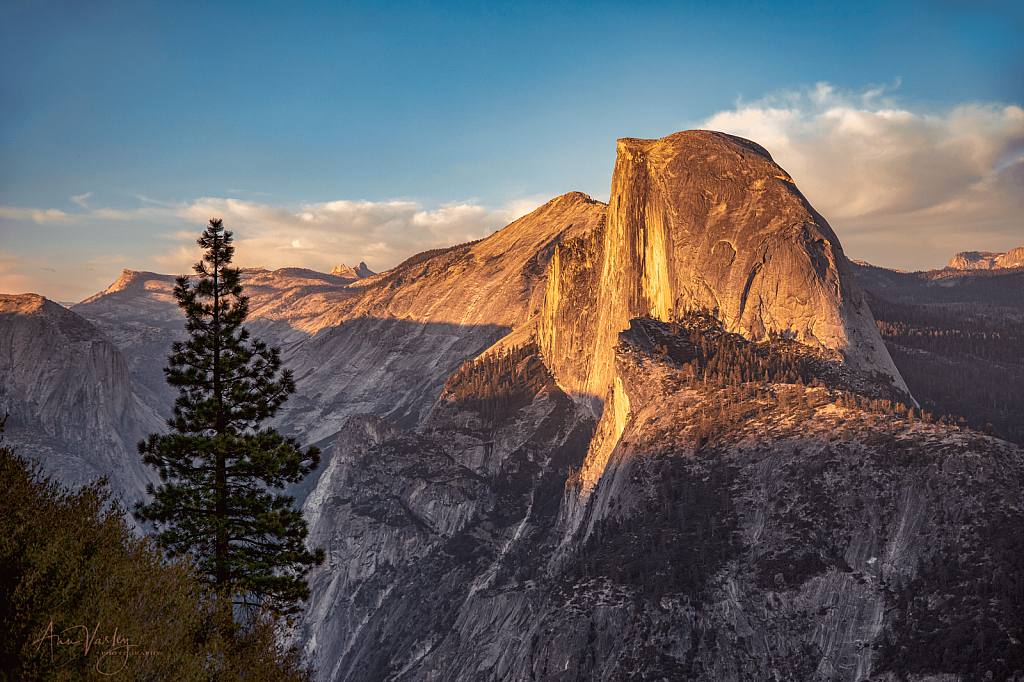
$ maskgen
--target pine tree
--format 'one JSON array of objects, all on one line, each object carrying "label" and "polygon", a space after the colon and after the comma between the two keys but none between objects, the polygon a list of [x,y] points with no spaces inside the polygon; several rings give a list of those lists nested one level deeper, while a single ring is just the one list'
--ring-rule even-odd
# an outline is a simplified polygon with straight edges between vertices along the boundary
[{"label": "pine tree", "polygon": [[232,233],[223,229],[222,221],[213,218],[197,243],[207,252],[194,267],[198,279],[193,287],[186,275],[177,279],[174,295],[187,320],[188,341],[175,343],[165,373],[169,384],[179,389],[168,435],[152,434],[138,446],[144,462],[158,470],[162,484],[148,487],[153,503],[135,505],[136,519],[155,524],[161,544],[172,556],[190,554],[210,585],[247,607],[265,607],[283,616],[299,612],[297,602],[310,596],[305,574],[323,561],[323,550],[309,551],[304,546],[308,528],[292,497],[273,491],[300,480],[319,465],[319,451],[313,446],[304,451],[295,438],[285,438],[270,428],[260,428],[296,389],[290,370],[282,370],[279,350],[252,338],[242,325],[248,314],[248,298],[242,295],[239,270],[228,267],[233,256]]}]

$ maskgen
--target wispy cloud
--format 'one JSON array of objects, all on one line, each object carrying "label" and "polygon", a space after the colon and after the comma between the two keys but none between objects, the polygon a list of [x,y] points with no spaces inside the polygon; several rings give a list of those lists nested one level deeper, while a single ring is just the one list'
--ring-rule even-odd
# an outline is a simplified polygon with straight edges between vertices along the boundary
[{"label": "wispy cloud", "polygon": [[80,222],[92,219],[125,220],[132,218],[132,213],[108,208],[90,208],[85,205],[84,197],[90,196],[87,194],[72,198],[80,205],[88,209],[83,213],[67,213],[58,209],[27,208],[6,206],[0,206],[0,217],[18,220],[31,220],[39,224],[55,222],[70,223]]},{"label": "wispy cloud", "polygon": [[823,82],[813,88],[774,95],[752,103],[739,103],[734,110],[720,112],[703,122],[703,126],[757,140],[791,175],[812,204],[834,225],[849,254],[885,265],[922,268],[940,266],[957,251],[969,249],[1006,249],[1024,244],[1024,110],[1014,105],[968,103],[936,113],[898,105],[888,93],[892,88],[875,88],[860,92],[842,92]]},{"label": "wispy cloud", "polygon": [[139,195],[135,195],[135,197],[144,203],[171,208],[175,205],[173,203],[152,199],[140,194]]},{"label": "wispy cloud", "polygon": [[[207,197],[174,204],[138,196],[144,206],[129,210],[90,206],[86,201],[90,194],[74,197],[85,210],[71,215],[56,209],[0,207],[0,217],[11,219],[15,231],[30,221],[75,224],[64,236],[64,245],[76,253],[113,251],[126,244],[104,244],[95,238],[100,232],[117,233],[111,225],[128,223],[134,238],[128,243],[136,254],[148,250],[151,255],[132,261],[123,256],[109,257],[105,255],[88,262],[96,268],[96,277],[114,279],[121,267],[177,274],[189,271],[201,254],[194,241],[210,218],[221,218],[236,237],[236,264],[243,266],[300,267],[326,271],[343,262],[351,265],[365,260],[373,270],[385,270],[419,251],[482,238],[532,210],[551,197],[526,197],[494,210],[469,202],[456,202],[429,209],[416,202],[401,200],[377,202],[344,200],[284,206],[232,198]],[[38,269],[10,266],[3,274],[4,291],[32,286],[41,291],[52,291],[45,278],[38,277]],[[95,293],[65,289],[60,295],[67,298]]]},{"label": "wispy cloud", "polygon": [[72,214],[68,214],[57,209],[48,209],[22,208],[6,206],[0,206],[0,217],[19,220],[31,220],[37,223],[58,222],[74,222],[80,220],[81,216]]},{"label": "wispy cloud", "polygon": [[83,194],[74,196],[71,197],[73,201],[84,208],[88,209],[89,207],[85,200],[92,196],[92,192],[88,192]]},{"label": "wispy cloud", "polygon": [[[207,198],[178,207],[177,215],[202,225],[213,217],[220,217],[236,234],[238,262],[267,265],[271,267],[298,266],[323,270],[329,269],[343,260],[352,263],[364,260],[374,269],[384,269],[419,251],[485,237],[541,204],[541,200],[525,199],[497,210],[467,203],[451,203],[429,210],[412,201],[393,201],[377,202],[344,200],[302,205],[290,208],[230,198]],[[187,252],[192,261],[196,255],[187,250],[176,255],[181,260]]]}]

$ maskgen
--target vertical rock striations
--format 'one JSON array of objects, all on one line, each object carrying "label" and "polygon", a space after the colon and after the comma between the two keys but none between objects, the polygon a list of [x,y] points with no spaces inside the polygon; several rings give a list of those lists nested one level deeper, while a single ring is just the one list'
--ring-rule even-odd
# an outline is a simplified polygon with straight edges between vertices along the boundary
[{"label": "vertical rock striations", "polygon": [[[612,346],[631,318],[648,316],[667,321],[687,311],[707,309],[722,321],[727,330],[757,341],[775,333],[837,354],[858,371],[885,377],[901,390],[907,390],[883,345],[873,319],[836,236],[823,217],[810,206],[789,177],[759,145],[743,139],[709,131],[684,131],[659,140],[621,139],[619,143],[606,225],[599,242],[580,242],[572,255],[567,249],[553,260],[542,325],[541,341],[560,379],[574,392],[599,397],[607,396],[612,372]],[[565,298],[568,289],[594,305],[592,311],[570,320],[580,301]],[[579,291],[584,280],[591,290]]]},{"label": "vertical rock striations", "polygon": [[[425,655],[435,662],[441,645],[460,660],[449,666],[453,679],[488,679],[473,677],[482,648],[466,640],[458,644],[459,617],[486,607],[492,586],[532,577],[540,568],[540,560],[556,539],[553,526],[566,477],[581,461],[594,426],[591,418],[557,387],[532,346],[470,364],[452,378],[419,434],[406,431],[369,414],[351,417],[333,445],[329,464],[303,508],[310,521],[310,544],[326,549],[328,561],[310,574],[311,600],[295,634],[321,680],[421,679],[411,672],[422,666]],[[497,645],[514,651],[516,646],[504,640]]]},{"label": "vertical rock striations", "polygon": [[41,461],[47,474],[70,486],[78,486],[105,475],[110,477],[111,488],[129,501],[143,497],[146,483],[154,479],[136,455],[136,444],[143,434],[126,362],[113,342],[82,317],[36,294],[0,295],[0,414],[9,414],[6,439],[17,446],[20,452]]}]

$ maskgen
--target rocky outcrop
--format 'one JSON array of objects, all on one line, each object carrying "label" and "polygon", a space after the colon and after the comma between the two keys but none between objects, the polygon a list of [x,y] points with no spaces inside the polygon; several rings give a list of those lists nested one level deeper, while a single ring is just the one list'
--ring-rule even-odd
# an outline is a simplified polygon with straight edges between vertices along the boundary
[{"label": "rocky outcrop", "polygon": [[603,217],[605,205],[579,193],[570,193],[551,201],[482,241],[420,254],[385,273],[365,281],[345,304],[325,309],[317,324],[322,325],[314,336],[284,349],[287,365],[295,370],[298,394],[286,404],[277,423],[313,443],[336,432],[350,415],[365,411],[382,416],[406,428],[415,428],[436,402],[446,378],[467,359],[473,358],[516,329],[525,329],[538,312],[543,298],[549,262],[558,244],[591,232]]},{"label": "rocky outcrop", "polygon": [[[519,390],[517,396],[493,396],[494,403],[522,405],[495,420],[486,402],[475,401],[462,391],[446,391],[417,435],[368,414],[350,418],[330,451],[330,462],[303,508],[310,524],[309,544],[326,549],[328,561],[310,575],[311,599],[295,635],[322,680],[382,680],[410,673],[452,633],[462,605],[473,605],[507,579],[510,566],[521,581],[540,567],[529,565],[528,555],[543,556],[557,539],[552,534],[565,479],[581,463],[593,426],[592,419],[555,386],[537,356],[531,354],[500,372],[500,386],[511,387],[528,366],[544,375],[533,390]],[[468,644],[466,654],[479,655],[480,648]],[[450,674],[473,674],[462,668]]]},{"label": "rocky outcrop", "polygon": [[969,270],[983,270],[1001,268],[1013,268],[1024,267],[1024,245],[1004,253],[971,251],[961,252],[955,255],[946,265],[946,269]]},{"label": "rocky outcrop", "polygon": [[1002,253],[970,251],[958,253],[949,261],[945,267],[949,269],[991,269],[996,267],[996,261],[998,257],[1004,255]]},{"label": "rocky outcrop", "polygon": [[[607,452],[591,493],[579,504],[567,505],[597,453],[554,460],[567,444],[569,400],[550,383],[523,409],[508,411],[502,425],[482,419],[489,402],[449,386],[418,436],[371,417],[353,418],[341,434],[328,469],[307,504],[314,544],[327,548],[331,563],[313,574],[313,599],[296,635],[320,680],[402,680],[837,679],[924,679],[950,673],[1005,679],[1024,666],[1019,640],[1018,548],[1024,545],[1024,451],[1003,441],[923,422],[882,396],[891,387],[884,382],[859,383],[855,398],[848,385],[862,376],[821,352],[784,340],[754,346],[719,330],[634,319],[615,345],[614,409],[605,409]],[[797,358],[800,383],[763,381],[720,385],[717,373],[705,384],[696,359],[714,357],[717,348],[737,359],[747,347],[764,367],[786,368],[785,357]],[[492,385],[514,393],[516,382],[474,367],[452,378],[488,395]],[[521,362],[513,376],[531,374]]]},{"label": "rocky outcrop", "polygon": [[[962,617],[1000,622],[991,632],[1022,625],[1009,602],[984,616],[968,605],[988,578],[971,569],[961,591],[944,586],[938,574],[945,557],[988,552],[985,539],[1003,519],[1011,519],[1007,533],[1014,547],[1024,541],[1024,491],[1020,476],[1024,451],[1003,441],[919,422],[879,400],[836,398],[825,359],[814,371],[827,384],[818,389],[776,384],[736,393],[691,382],[688,362],[698,354],[685,337],[651,320],[635,320],[615,350],[615,382],[630,407],[574,538],[578,557],[568,570],[580,579],[600,579],[573,593],[576,603],[597,605],[593,587],[604,585],[606,594],[625,584],[652,595],[636,603],[610,640],[651,637],[643,646],[609,647],[600,670],[620,673],[705,679],[868,679],[883,674],[912,678],[957,670],[983,676],[1003,654],[1002,675],[1024,669],[1024,649],[1013,643],[997,652],[948,651],[958,636],[948,623]],[[984,572],[1015,573],[1008,550],[994,552]],[[559,652],[571,662],[597,656],[592,647],[576,646],[576,653]],[[551,611],[549,629],[579,620]],[[688,597],[678,603],[670,585],[679,586]],[[959,524],[969,516],[969,530],[961,537]]]},{"label": "rocky outcrop", "polygon": [[360,279],[372,276],[376,274],[369,269],[362,260],[354,269],[343,264],[333,267],[330,273],[331,275],[341,277],[345,279]]},{"label": "rocky outcrop", "polygon": [[[476,356],[517,327],[524,327],[541,307],[549,262],[558,243],[591,232],[602,219],[606,206],[580,193],[571,193],[555,199],[482,241],[418,254],[385,274],[355,280],[293,267],[279,270],[243,269],[242,281],[251,311],[247,325],[255,336],[282,349],[286,365],[296,373],[297,392],[284,406],[272,425],[307,442],[326,446],[350,416],[365,411],[412,429],[433,406],[448,375],[467,359]],[[183,317],[172,300],[174,277],[126,270],[109,289],[73,308],[118,343],[128,362],[137,391],[156,414],[168,417],[176,394],[166,383],[162,372],[173,341],[184,338]]]},{"label": "rocky outcrop", "polygon": [[[709,309],[731,330],[756,341],[774,333],[834,352],[861,373],[886,375],[901,391],[906,389],[881,340],[863,296],[834,232],[799,192],[790,177],[755,143],[728,135],[706,131],[684,131],[659,140],[622,139],[619,143],[606,227],[600,237],[565,245],[554,266],[563,279],[550,276],[541,327],[542,344],[558,375],[574,393],[600,397],[607,395],[611,374],[611,349],[631,318],[648,315],[666,322],[689,310]],[[585,314],[575,315],[582,305],[588,307]]]},{"label": "rocky outcrop", "polygon": [[475,357],[508,332],[507,328],[498,325],[466,326],[447,323],[422,323],[401,319],[366,317],[348,320],[336,326],[323,328],[309,339],[285,347],[282,355],[285,366],[295,372],[297,391],[282,408],[272,424],[284,433],[291,433],[310,443],[322,442],[338,432],[350,416],[359,413],[372,413],[386,418],[404,428],[413,429],[433,406],[448,376],[467,358]]},{"label": "rocky outcrop", "polygon": [[[603,220],[607,206],[577,191],[558,197],[481,241],[423,253],[413,257],[364,286],[349,307],[333,310],[333,320],[339,322],[356,317],[402,318],[424,323],[444,323],[468,326],[500,325],[510,330],[522,326],[540,310],[548,266],[558,244],[589,233]],[[325,326],[332,319],[325,316]]]},{"label": "rocky outcrop", "polygon": [[125,362],[116,345],[89,322],[65,308],[38,295],[29,294],[17,296],[0,295],[0,413],[10,414],[4,438],[22,453],[42,462],[45,472],[69,486],[78,486],[107,475],[113,490],[125,496],[126,503],[143,497],[146,484],[156,478],[141,464],[135,448],[147,428],[153,428],[156,420],[138,408]]}]

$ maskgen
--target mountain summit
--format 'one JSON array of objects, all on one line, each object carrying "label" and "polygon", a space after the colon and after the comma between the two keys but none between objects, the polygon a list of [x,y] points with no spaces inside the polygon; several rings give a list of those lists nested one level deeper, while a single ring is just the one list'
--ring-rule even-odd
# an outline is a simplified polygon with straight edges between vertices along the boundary
[{"label": "mountain summit", "polygon": [[1024,266],[1024,245],[1004,253],[990,252],[968,251],[958,253],[946,264],[945,269],[972,270],[984,270],[1002,268],[1014,268]]},{"label": "mountain summit", "polygon": [[[880,338],[873,318],[836,235],[826,221],[806,200],[789,176],[761,146],[747,140],[713,131],[685,131],[657,140],[619,139],[606,228],[587,243],[563,251],[551,271],[541,335],[546,354],[554,358],[556,375],[574,391],[599,396],[608,382],[617,334],[629,326],[629,319],[648,316],[667,322],[688,311],[708,310],[723,323],[725,329],[757,342],[775,334],[831,353],[862,374],[883,376],[904,393],[907,389]],[[593,312],[580,314],[581,302]],[[567,290],[575,290],[573,298],[564,298]]]},{"label": "mountain summit", "polygon": [[372,276],[376,274],[369,269],[362,260],[355,268],[349,267],[343,263],[333,268],[329,274],[347,279],[360,279]]}]

